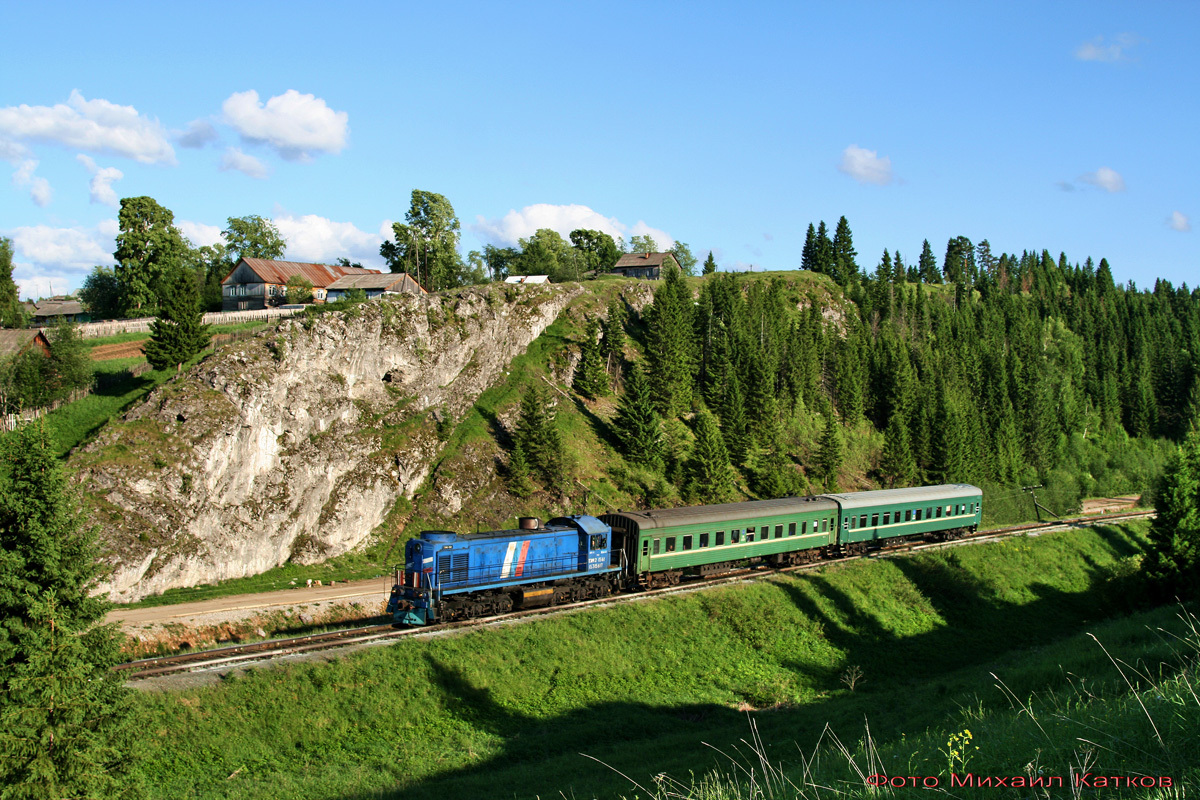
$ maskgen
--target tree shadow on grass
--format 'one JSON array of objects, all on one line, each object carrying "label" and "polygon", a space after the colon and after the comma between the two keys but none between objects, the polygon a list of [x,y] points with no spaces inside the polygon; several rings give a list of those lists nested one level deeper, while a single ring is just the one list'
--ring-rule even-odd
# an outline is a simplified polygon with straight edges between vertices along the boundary
[{"label": "tree shadow on grass", "polygon": [[[822,623],[826,639],[844,654],[842,662],[829,670],[794,662],[780,665],[808,675],[818,692],[814,702],[750,712],[772,760],[798,761],[798,750],[809,753],[829,724],[848,742],[861,735],[865,719],[877,743],[943,723],[965,694],[990,685],[995,662],[1081,632],[1083,621],[1100,617],[1095,599],[1108,577],[1107,569],[1087,567],[1088,588],[1074,593],[1036,582],[1026,587],[1025,600],[1006,600],[1003,585],[969,576],[953,552],[935,557],[899,558],[891,561],[929,605],[932,627],[924,633],[901,636],[825,575],[810,575],[779,584],[802,614]],[[747,712],[714,703],[665,706],[623,701],[596,704],[547,718],[523,713],[499,703],[490,691],[471,682],[462,671],[428,657],[428,674],[450,715],[499,743],[496,751],[468,766],[451,768],[394,790],[353,796],[409,799],[463,797],[631,796],[642,793],[630,779],[653,791],[652,777],[663,772],[687,780],[726,762],[722,754],[751,738]],[[852,693],[839,680],[842,668],[860,665],[866,680]],[[1063,678],[1049,667],[1033,678],[1037,686],[1012,685],[1017,693],[1045,688],[1045,682]],[[454,764],[466,759],[431,753]],[[1119,537],[1111,546],[1116,554],[1124,548]],[[946,695],[946,702],[930,702],[937,695]]]}]

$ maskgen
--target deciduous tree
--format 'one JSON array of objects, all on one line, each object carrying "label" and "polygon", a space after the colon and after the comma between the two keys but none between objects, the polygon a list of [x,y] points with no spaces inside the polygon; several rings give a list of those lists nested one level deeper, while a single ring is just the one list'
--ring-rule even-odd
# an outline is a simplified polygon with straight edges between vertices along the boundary
[{"label": "deciduous tree", "polygon": [[409,211],[405,214],[407,223],[393,223],[394,241],[384,241],[379,250],[393,273],[405,272],[413,275],[426,290],[434,291],[460,285],[463,262],[458,250],[461,225],[452,205],[442,194],[413,189]]},{"label": "deciduous tree", "polygon": [[114,255],[117,262],[115,272],[121,292],[121,310],[126,317],[153,312],[164,294],[163,281],[172,270],[184,265],[189,248],[186,241],[174,223],[173,213],[156,202],[153,198],[143,196],[122,199],[118,218],[119,228]]},{"label": "deciduous tree", "polygon": [[241,258],[281,259],[286,248],[286,241],[273,222],[255,214],[241,217],[231,217],[227,219],[227,228],[221,232],[230,262],[235,265]]}]

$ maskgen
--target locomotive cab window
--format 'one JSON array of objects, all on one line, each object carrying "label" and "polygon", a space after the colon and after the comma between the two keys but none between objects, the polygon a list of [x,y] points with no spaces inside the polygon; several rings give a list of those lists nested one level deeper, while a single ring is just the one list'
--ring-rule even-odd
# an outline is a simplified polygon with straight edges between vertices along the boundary
[{"label": "locomotive cab window", "polygon": [[666,537],[666,553],[674,552],[676,543],[676,537]]},{"label": "locomotive cab window", "polygon": [[686,535],[682,537],[682,549],[686,551],[692,549],[693,537],[692,535]]},{"label": "locomotive cab window", "polygon": [[602,534],[592,534],[590,542],[590,550],[599,550],[606,549],[606,537]]},{"label": "locomotive cab window", "polygon": [[703,533],[699,535],[699,548],[707,548],[709,545],[709,533]]}]

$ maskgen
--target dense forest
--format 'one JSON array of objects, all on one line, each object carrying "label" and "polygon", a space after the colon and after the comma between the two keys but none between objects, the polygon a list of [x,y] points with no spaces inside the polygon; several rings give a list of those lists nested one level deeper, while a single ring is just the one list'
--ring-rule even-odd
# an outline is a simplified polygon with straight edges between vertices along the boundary
[{"label": "dense forest", "polygon": [[[788,495],[796,492],[965,481],[985,486],[996,501],[1020,495],[1021,485],[1046,484],[1046,496],[1065,510],[1086,494],[1146,490],[1173,447],[1200,416],[1200,292],[1158,281],[1152,292],[1115,284],[1107,261],[1073,264],[1048,252],[993,256],[988,243],[952,238],[940,266],[927,241],[915,265],[906,266],[900,253],[885,252],[872,275],[858,268],[847,222],[843,217],[833,238],[811,225],[802,268],[828,276],[811,284],[828,290],[822,299],[787,278],[715,273],[698,280],[668,273],[642,317],[623,326],[590,327],[575,384],[583,395],[596,396],[592,350],[614,351],[610,338],[628,329],[643,354],[626,367],[613,428],[624,457],[641,468],[651,501],[674,501],[669,485],[680,487],[679,499],[694,502]],[[856,442],[865,450],[866,469],[838,488],[844,458]]]}]

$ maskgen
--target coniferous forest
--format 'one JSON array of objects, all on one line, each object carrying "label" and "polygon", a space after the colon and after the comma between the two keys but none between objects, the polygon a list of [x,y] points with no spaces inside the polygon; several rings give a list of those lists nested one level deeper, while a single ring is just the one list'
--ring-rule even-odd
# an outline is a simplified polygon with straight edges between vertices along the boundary
[{"label": "coniferous forest", "polygon": [[[694,503],[732,497],[728,480],[714,477],[711,487],[696,475],[723,475],[718,464],[698,469],[697,458],[729,460],[747,497],[775,497],[804,492],[964,481],[985,487],[997,520],[1019,505],[1027,512],[1032,508],[1021,487],[1042,484],[1039,498],[1063,514],[1086,495],[1144,492],[1200,413],[1200,291],[1158,280],[1152,291],[1115,284],[1107,261],[1074,263],[1045,251],[994,255],[987,240],[975,245],[963,236],[950,240],[940,264],[927,240],[916,263],[908,266],[900,252],[885,252],[871,274],[858,266],[848,223],[843,216],[830,240],[824,224],[810,230],[801,268],[827,277],[805,284],[780,276],[751,276],[721,271],[695,280],[668,273],[641,318],[644,379],[626,374],[627,393],[619,399],[616,432],[624,455],[680,488],[680,500]],[[663,419],[662,435],[651,447],[628,421],[653,412]],[[714,416],[725,447],[715,449],[707,440],[708,411]],[[857,443],[864,469],[848,474],[844,462]],[[678,435],[684,421],[691,426],[692,436]]]}]

